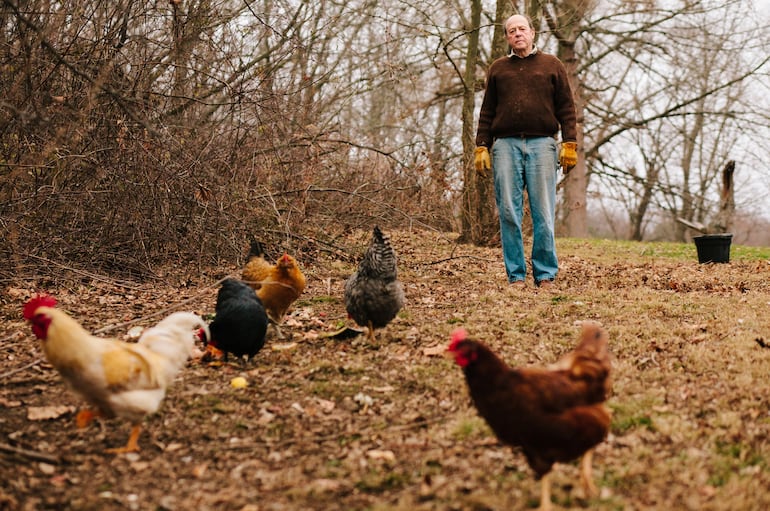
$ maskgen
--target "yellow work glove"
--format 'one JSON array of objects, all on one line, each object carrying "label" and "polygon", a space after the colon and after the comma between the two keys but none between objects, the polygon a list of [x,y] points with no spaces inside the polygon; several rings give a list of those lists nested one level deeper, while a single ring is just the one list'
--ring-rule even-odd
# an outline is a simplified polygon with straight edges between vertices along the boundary
[{"label": "yellow work glove", "polygon": [[474,154],[474,163],[476,171],[482,175],[482,176],[486,177],[487,173],[491,168],[491,162],[489,153],[487,148],[483,146],[478,146],[480,147],[476,147]]},{"label": "yellow work glove", "polygon": [[559,162],[565,175],[577,164],[577,142],[563,142],[561,145],[561,150],[559,156]]}]

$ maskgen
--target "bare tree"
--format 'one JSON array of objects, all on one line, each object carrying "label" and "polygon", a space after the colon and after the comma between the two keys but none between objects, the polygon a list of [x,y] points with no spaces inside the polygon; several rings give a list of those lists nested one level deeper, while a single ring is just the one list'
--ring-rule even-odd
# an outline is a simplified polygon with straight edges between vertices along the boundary
[{"label": "bare tree", "polygon": [[54,259],[122,273],[151,275],[157,265],[178,258],[196,265],[241,258],[247,235],[257,231],[279,243],[307,249],[311,243],[334,245],[334,238],[350,228],[377,223],[462,230],[474,243],[492,240],[497,227],[491,202],[491,180],[478,181],[469,166],[476,107],[486,67],[507,50],[501,24],[514,9],[541,20],[538,46],[559,54],[569,67],[582,116],[581,163],[565,184],[563,232],[583,234],[589,197],[614,216],[613,205],[630,219],[632,237],[643,238],[657,224],[684,215],[694,220],[713,219],[719,207],[719,171],[729,159],[739,168],[734,185],[736,219],[763,206],[747,185],[768,137],[766,26],[759,17],[733,17],[731,9],[747,7],[748,0],[695,0],[671,6],[657,2],[499,1],[489,13],[478,3],[440,2],[430,7],[413,0],[296,2],[292,0],[253,2],[193,0],[146,3],[132,1],[61,2],[1,0],[0,22],[0,200],[0,253],[16,262],[18,272]]},{"label": "bare tree", "polygon": [[[603,188],[616,198],[625,197],[633,202],[622,201],[631,218],[633,240],[644,237],[643,223],[670,222],[676,239],[685,240],[685,227],[672,221],[678,216],[696,222],[707,222],[717,212],[719,171],[741,139],[755,137],[749,126],[761,126],[760,118],[745,103],[748,82],[769,62],[766,55],[751,49],[760,27],[746,26],[745,18],[730,18],[728,5],[716,12],[704,1],[685,10],[669,11],[642,9],[625,15],[650,32],[650,37],[631,36],[624,32],[617,43],[591,57],[596,64],[586,70],[586,83],[594,83],[589,91],[586,157]],[[615,86],[601,87],[601,60],[610,58],[624,65]],[[623,51],[615,51],[620,40],[626,45]],[[714,19],[724,20],[717,29],[714,25]],[[653,27],[666,38],[656,37]]]},{"label": "bare tree", "polygon": [[[582,0],[562,0],[548,2],[543,5],[543,11],[551,32],[558,44],[557,55],[565,66],[574,98],[577,121],[577,143],[579,153],[583,153],[584,143],[584,128],[586,92],[579,74],[580,66],[580,56],[576,45],[583,29],[582,24],[594,7],[594,2]],[[577,164],[570,172],[565,180],[564,193],[560,217],[560,231],[565,235],[575,237],[584,237],[588,236],[587,211],[587,198],[588,178],[585,158],[579,158]]]},{"label": "bare tree", "polygon": [[498,232],[493,199],[492,179],[489,175],[485,177],[477,172],[474,167],[475,129],[475,97],[477,89],[477,72],[480,22],[482,6],[480,0],[472,0],[469,36],[463,78],[462,136],[464,161],[464,185],[462,200],[463,205],[461,219],[462,230],[460,239],[477,244],[487,244]]}]

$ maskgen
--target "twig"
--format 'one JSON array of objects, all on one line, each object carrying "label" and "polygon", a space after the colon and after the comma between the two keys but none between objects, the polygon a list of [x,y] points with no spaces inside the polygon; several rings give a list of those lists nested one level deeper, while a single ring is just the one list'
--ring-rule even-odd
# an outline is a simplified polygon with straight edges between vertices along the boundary
[{"label": "twig", "polygon": [[131,285],[124,283],[90,272],[71,267],[41,256],[37,256],[32,254],[28,254],[28,257],[50,264],[93,279],[99,281],[125,288],[136,290],[141,288],[136,285]]},{"label": "twig", "polygon": [[487,259],[471,255],[461,255],[457,256],[454,256],[430,262],[424,263],[424,266],[431,266],[458,259],[466,259],[464,258],[475,260],[487,262],[489,260]]},{"label": "twig", "polygon": [[10,341],[15,340],[18,336],[18,334],[12,334],[0,339],[0,345],[5,343],[6,341]]},{"label": "twig", "polygon": [[45,462],[51,464],[60,464],[62,463],[61,459],[57,456],[21,448],[2,443],[0,443],[0,451],[21,455],[32,460]]},{"label": "twig", "polygon": [[284,235],[288,235],[289,237],[317,245],[323,245],[330,248],[319,248],[318,250],[335,255],[343,259],[350,261],[355,261],[356,257],[350,254],[346,248],[337,246],[330,242],[324,241],[317,238],[290,232],[288,234],[281,231],[270,229],[264,230],[266,232]]},{"label": "twig", "polygon": [[43,361],[43,358],[39,358],[31,362],[18,368],[9,371],[0,375],[0,379],[4,379],[11,376],[16,373],[21,372],[34,366],[37,365]]},{"label": "twig", "polygon": [[206,290],[211,289],[221,284],[225,280],[232,277],[228,275],[208,286],[207,286],[200,292],[187,299],[177,303],[171,306],[145,316],[124,322],[110,325],[104,327],[93,331],[94,334],[104,333],[117,328],[131,325],[162,315],[179,308],[181,306],[198,299]]}]

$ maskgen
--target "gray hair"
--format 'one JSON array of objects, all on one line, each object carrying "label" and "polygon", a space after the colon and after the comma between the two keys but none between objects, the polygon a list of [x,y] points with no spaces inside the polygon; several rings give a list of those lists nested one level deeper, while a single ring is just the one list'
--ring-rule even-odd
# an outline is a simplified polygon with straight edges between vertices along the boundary
[{"label": "gray hair", "polygon": [[535,30],[533,22],[530,16],[523,14],[515,13],[508,18],[507,18],[505,22],[504,23],[504,28],[507,33],[507,31],[508,25],[512,18],[516,16],[520,16],[524,18],[525,18],[530,29],[534,31]]}]

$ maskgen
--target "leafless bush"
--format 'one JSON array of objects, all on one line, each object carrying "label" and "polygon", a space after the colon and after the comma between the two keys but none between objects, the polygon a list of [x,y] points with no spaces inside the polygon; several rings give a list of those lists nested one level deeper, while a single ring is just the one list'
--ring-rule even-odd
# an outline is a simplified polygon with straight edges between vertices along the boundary
[{"label": "leafless bush", "polygon": [[240,148],[227,147],[227,138],[203,130],[188,143],[180,143],[172,137],[159,139],[146,134],[141,128],[123,126],[115,129],[106,122],[86,136],[78,148],[65,146],[68,152],[85,152],[85,145],[94,147],[88,157],[70,158],[57,149],[44,165],[14,166],[14,181],[4,180],[2,191],[5,199],[0,212],[4,234],[0,249],[15,262],[16,271],[57,271],[49,262],[69,264],[117,274],[138,276],[152,273],[156,266],[171,263],[203,265],[239,261],[250,235],[297,250],[317,249],[316,243],[329,243],[350,228],[370,226],[374,223],[397,225],[445,223],[446,212],[439,193],[430,194],[411,172],[400,171],[381,158],[344,163],[341,159],[347,152],[344,144],[290,143],[280,150],[247,143]]},{"label": "leafless bush", "polygon": [[[99,2],[90,9],[73,2],[55,6],[33,0],[22,7],[8,1],[0,17],[0,87],[8,93],[0,102],[0,255],[11,261],[0,277],[41,274],[54,277],[66,269],[79,269],[137,278],[151,276],[171,263],[195,271],[210,264],[240,263],[251,235],[291,251],[334,250],[344,253],[334,240],[348,229],[379,223],[384,225],[445,224],[449,212],[442,175],[427,172],[433,161],[401,161],[372,147],[355,145],[349,131],[328,128],[330,114],[314,92],[325,76],[303,75],[291,38],[285,38],[237,69],[239,43],[227,23],[246,7],[222,5],[216,13],[205,3],[169,3],[147,8],[131,4]],[[271,26],[253,25],[272,38]]]}]

